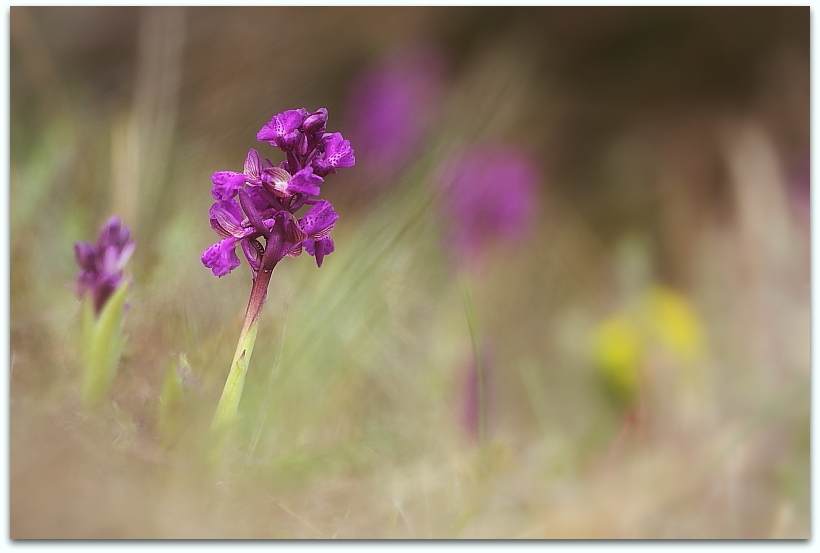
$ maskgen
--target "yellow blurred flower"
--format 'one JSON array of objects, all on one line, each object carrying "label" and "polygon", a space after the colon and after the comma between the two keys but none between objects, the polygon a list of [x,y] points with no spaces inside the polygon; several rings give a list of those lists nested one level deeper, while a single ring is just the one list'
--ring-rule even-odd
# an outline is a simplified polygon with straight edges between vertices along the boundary
[{"label": "yellow blurred flower", "polygon": [[604,385],[614,401],[624,408],[632,407],[636,402],[640,385],[639,371],[643,358],[643,343],[639,328],[624,311],[604,321],[594,329],[592,341],[593,354],[596,367],[600,372]]},{"label": "yellow blurred flower", "polygon": [[623,308],[594,327],[591,334],[591,355],[596,370],[611,399],[622,409],[636,409],[641,387],[641,376],[646,360],[650,358],[650,351],[661,352],[672,361],[678,372],[676,376],[691,381],[695,379],[693,363],[701,358],[705,349],[703,326],[694,306],[684,297],[667,286],[655,285],[646,290],[636,302]]},{"label": "yellow blurred flower", "polygon": [[704,341],[702,325],[696,312],[690,302],[673,290],[664,286],[653,286],[645,295],[643,312],[648,329],[662,346],[668,351],[685,362],[694,361],[704,353]]}]

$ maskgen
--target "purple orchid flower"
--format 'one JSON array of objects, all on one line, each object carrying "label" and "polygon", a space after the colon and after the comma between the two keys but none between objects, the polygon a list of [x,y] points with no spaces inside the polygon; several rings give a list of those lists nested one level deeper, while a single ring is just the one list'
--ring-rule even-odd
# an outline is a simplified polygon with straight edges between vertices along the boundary
[{"label": "purple orchid flower", "polygon": [[[289,110],[274,116],[257,134],[257,139],[280,149],[286,158],[277,166],[253,149],[249,150],[242,173],[226,171],[213,174],[212,196],[216,201],[210,209],[210,224],[221,240],[208,248],[201,257],[202,263],[218,277],[229,274],[241,264],[235,248],[239,245],[252,271],[253,282],[242,330],[226,383],[212,425],[212,429],[221,429],[231,424],[237,411],[263,305],[273,269],[284,256],[297,257],[304,251],[315,258],[317,266],[321,267],[326,256],[336,249],[329,235],[339,217],[329,202],[317,198],[325,177],[341,168],[355,165],[354,151],[340,133],[326,133],[327,110],[323,108],[311,113],[304,109]],[[304,206],[309,206],[304,214],[297,218],[297,214]]]},{"label": "purple orchid flower", "polygon": [[[277,166],[253,149],[249,150],[242,172],[222,171],[214,173],[212,195],[216,201],[210,209],[210,223],[221,239],[202,254],[202,262],[218,277],[225,276],[241,264],[235,249],[239,245],[252,270],[255,279],[260,270],[270,271],[284,256],[296,257],[305,251],[316,259],[317,266],[321,266],[325,256],[334,251],[333,241],[327,236],[338,218],[329,202],[317,199],[325,176],[335,173],[337,168],[354,166],[355,160],[354,151],[340,133],[326,133],[327,110],[323,108],[311,113],[304,109],[288,110],[273,117],[257,134],[257,140],[268,142],[285,153],[286,159]],[[306,205],[311,208],[298,220],[295,213]]]},{"label": "purple orchid flower", "polygon": [[443,207],[446,217],[445,241],[452,252],[461,262],[469,263],[482,257],[483,253],[494,243],[514,244],[526,238],[531,229],[540,176],[536,166],[530,158],[520,150],[508,146],[492,145],[472,147],[443,170],[441,181],[444,187],[445,197]]},{"label": "purple orchid flower", "polygon": [[135,242],[130,239],[130,232],[127,226],[122,225],[119,217],[114,216],[101,229],[96,245],[84,242],[75,243],[75,255],[80,268],[75,285],[75,292],[81,300],[87,293],[92,297],[95,314],[99,315],[109,298],[124,280],[123,269],[134,250]]}]

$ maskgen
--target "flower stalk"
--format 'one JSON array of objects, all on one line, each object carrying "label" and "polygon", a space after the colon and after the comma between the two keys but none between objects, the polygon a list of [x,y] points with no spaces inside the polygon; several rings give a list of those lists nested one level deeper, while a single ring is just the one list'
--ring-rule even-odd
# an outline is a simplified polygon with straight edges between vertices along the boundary
[{"label": "flower stalk", "polygon": [[245,380],[256,338],[259,324],[259,317],[266,298],[267,290],[272,274],[273,266],[268,270],[263,270],[259,272],[253,282],[250,296],[238,342],[231,366],[216,412],[211,428],[216,431],[230,427],[236,416],[244,387]]}]

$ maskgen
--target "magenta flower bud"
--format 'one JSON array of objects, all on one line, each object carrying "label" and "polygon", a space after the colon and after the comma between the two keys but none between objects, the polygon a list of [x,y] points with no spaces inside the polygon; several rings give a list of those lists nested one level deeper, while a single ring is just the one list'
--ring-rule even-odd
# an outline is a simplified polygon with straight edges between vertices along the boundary
[{"label": "magenta flower bud", "polygon": [[327,121],[327,110],[321,107],[318,111],[308,116],[302,124],[303,131],[308,135],[314,135],[318,133],[324,133]]},{"label": "magenta flower bud", "polygon": [[94,270],[94,267],[96,252],[95,248],[91,244],[83,242],[75,243],[75,252],[78,263],[83,270],[90,271]]}]

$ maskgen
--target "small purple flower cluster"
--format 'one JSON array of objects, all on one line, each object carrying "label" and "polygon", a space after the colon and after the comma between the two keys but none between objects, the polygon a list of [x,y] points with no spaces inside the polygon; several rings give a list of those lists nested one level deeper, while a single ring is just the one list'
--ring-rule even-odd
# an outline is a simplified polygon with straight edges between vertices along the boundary
[{"label": "small purple flower cluster", "polygon": [[[340,133],[326,133],[327,109],[321,108],[313,114],[304,109],[289,110],[275,116],[257,133],[257,139],[279,148],[287,158],[276,166],[268,158],[263,159],[255,149],[249,150],[242,173],[223,171],[214,173],[212,195],[215,201],[210,210],[210,225],[223,239],[207,249],[201,257],[203,264],[219,277],[226,275],[241,264],[234,247],[239,244],[253,272],[254,280],[260,270],[270,270],[285,256],[298,257],[304,250],[316,258],[317,266],[321,266],[325,256],[334,251],[334,242],[329,236],[338,216],[329,202],[315,198],[320,192],[319,186],[327,175],[335,173],[337,168],[354,166],[355,162],[354,151]],[[295,213],[305,205],[311,206],[302,217],[297,219]]]},{"label": "small purple flower cluster", "polygon": [[75,291],[80,300],[87,294],[91,295],[96,315],[99,314],[110,297],[123,281],[123,267],[134,251],[135,243],[130,237],[129,228],[121,224],[119,217],[114,216],[101,229],[96,246],[90,243],[82,242],[75,243],[75,253],[80,269],[75,286]]}]

